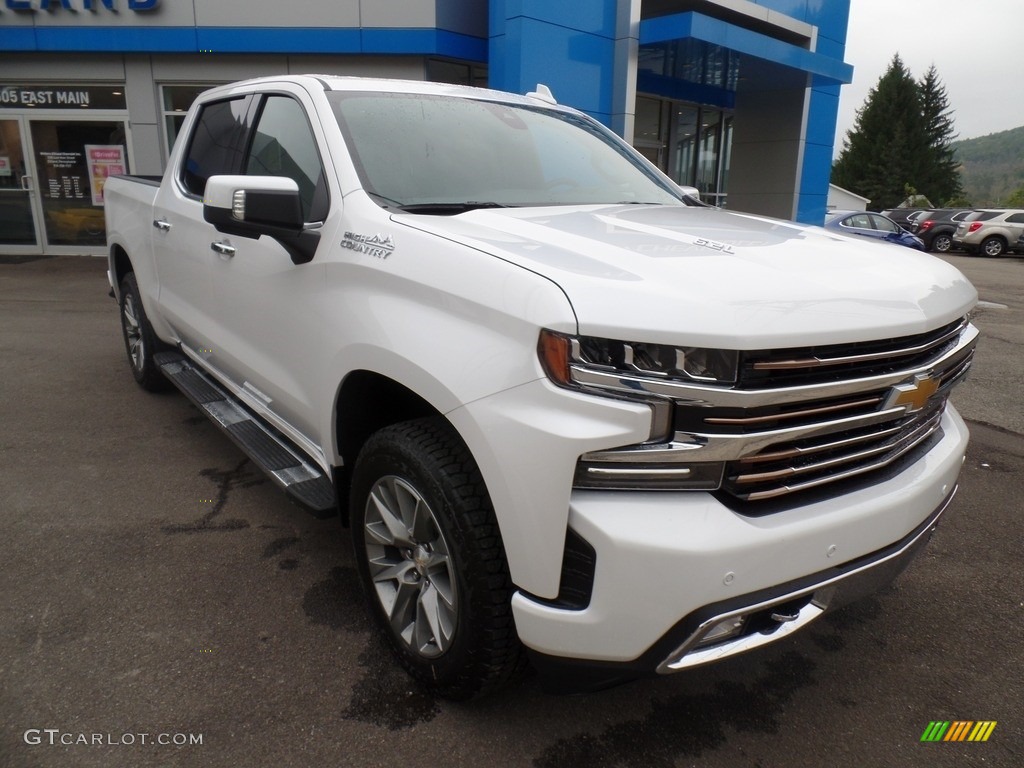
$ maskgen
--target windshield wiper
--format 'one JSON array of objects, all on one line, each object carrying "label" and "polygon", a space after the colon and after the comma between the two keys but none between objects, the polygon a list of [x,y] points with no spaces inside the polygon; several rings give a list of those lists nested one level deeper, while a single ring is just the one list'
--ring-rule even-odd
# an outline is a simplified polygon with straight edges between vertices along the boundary
[{"label": "windshield wiper", "polygon": [[396,208],[401,208],[402,204],[400,201],[384,196],[372,191],[366,190],[367,194],[376,201],[383,207],[387,209]]},{"label": "windshield wiper", "polygon": [[467,202],[445,202],[412,204],[400,206],[401,211],[409,213],[418,213],[430,215],[453,215],[479,209],[505,208],[510,206],[504,204],[493,202],[465,201]]}]

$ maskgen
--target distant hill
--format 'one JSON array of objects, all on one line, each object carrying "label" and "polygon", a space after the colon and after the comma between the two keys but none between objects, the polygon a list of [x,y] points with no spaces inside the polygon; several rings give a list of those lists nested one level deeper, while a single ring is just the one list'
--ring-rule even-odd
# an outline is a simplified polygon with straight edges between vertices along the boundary
[{"label": "distant hill", "polygon": [[953,147],[960,162],[965,196],[976,206],[998,206],[1014,191],[1024,185],[1024,126],[1017,128],[977,138],[953,142]]}]

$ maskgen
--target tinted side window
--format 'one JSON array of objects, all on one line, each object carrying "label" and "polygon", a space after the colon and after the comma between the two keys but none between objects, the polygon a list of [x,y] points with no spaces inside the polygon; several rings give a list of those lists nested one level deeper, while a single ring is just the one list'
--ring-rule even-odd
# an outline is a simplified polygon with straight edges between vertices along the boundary
[{"label": "tinted side window", "polygon": [[246,117],[251,99],[246,97],[210,103],[202,107],[186,153],[181,179],[187,190],[200,197],[204,194],[207,180],[214,175],[239,173],[242,166],[245,138],[247,130]]},{"label": "tinted side window", "polygon": [[880,231],[893,233],[899,230],[898,225],[888,219],[881,216],[872,216],[873,228]]},{"label": "tinted side window", "polygon": [[869,217],[865,214],[857,214],[846,219],[842,222],[842,226],[848,227],[870,229],[871,227]]},{"label": "tinted side window", "polygon": [[249,175],[280,176],[294,179],[298,185],[304,221],[319,221],[326,218],[329,204],[323,169],[314,138],[301,105],[289,97],[272,95],[267,98],[258,120],[245,172]]},{"label": "tinted side window", "polygon": [[1017,213],[1009,216],[1006,220],[1009,223],[1024,223],[1024,213]]}]

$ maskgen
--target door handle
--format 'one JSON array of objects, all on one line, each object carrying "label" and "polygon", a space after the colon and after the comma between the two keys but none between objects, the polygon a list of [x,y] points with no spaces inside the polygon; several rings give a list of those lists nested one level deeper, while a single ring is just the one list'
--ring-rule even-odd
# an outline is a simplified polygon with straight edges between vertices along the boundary
[{"label": "door handle", "polygon": [[21,187],[23,191],[33,191],[34,188],[33,179],[30,175],[23,175],[21,178]]},{"label": "door handle", "polygon": [[153,220],[153,226],[162,232],[166,232],[170,230],[172,226],[170,223],[164,220]]},{"label": "door handle", "polygon": [[211,242],[211,250],[221,255],[230,257],[234,255],[236,251],[235,247],[222,242]]}]

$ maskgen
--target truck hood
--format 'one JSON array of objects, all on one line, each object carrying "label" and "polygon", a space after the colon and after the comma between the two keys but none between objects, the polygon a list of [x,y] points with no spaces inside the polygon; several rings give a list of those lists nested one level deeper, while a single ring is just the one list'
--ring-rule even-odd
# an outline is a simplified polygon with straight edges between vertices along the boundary
[{"label": "truck hood", "polygon": [[393,220],[485,252],[547,277],[562,288],[574,309],[580,334],[628,340],[740,349],[751,349],[873,340],[923,332],[964,315],[977,300],[976,291],[958,270],[935,258],[905,247],[834,233],[821,228],[709,208],[631,205],[477,210],[450,217],[396,215]]}]

